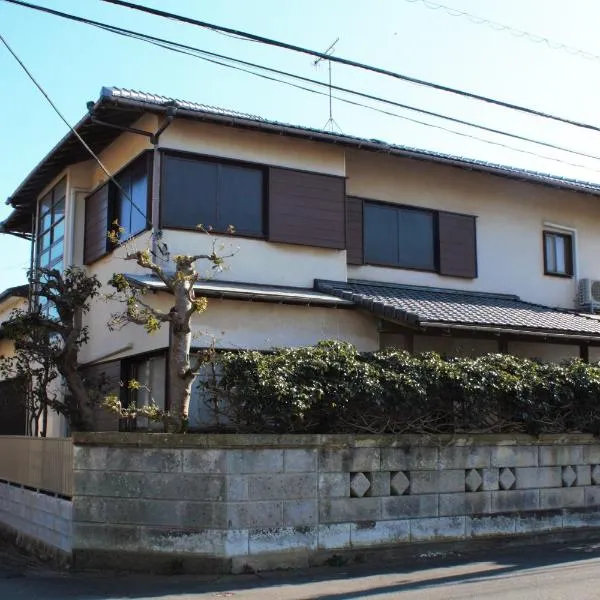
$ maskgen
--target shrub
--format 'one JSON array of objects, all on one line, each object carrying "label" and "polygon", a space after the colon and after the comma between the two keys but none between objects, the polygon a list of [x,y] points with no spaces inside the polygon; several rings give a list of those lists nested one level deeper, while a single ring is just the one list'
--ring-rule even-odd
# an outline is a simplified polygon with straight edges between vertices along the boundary
[{"label": "shrub", "polygon": [[230,429],[247,432],[300,433],[359,432],[386,433],[527,432],[533,434],[578,431],[600,433],[600,368],[575,360],[558,365],[542,363],[509,355],[491,354],[475,358],[445,358],[435,353],[416,355],[403,351],[391,350],[362,354],[349,344],[327,340],[312,347],[277,350],[268,354],[250,351],[225,353],[219,358],[222,377],[214,392],[224,399]]}]

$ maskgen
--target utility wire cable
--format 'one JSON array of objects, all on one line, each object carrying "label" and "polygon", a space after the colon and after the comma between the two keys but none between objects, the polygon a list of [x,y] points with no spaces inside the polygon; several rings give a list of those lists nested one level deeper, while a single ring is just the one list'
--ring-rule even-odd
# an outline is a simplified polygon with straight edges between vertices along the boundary
[{"label": "utility wire cable", "polygon": [[499,100],[436,83],[430,82],[381,68],[334,55],[330,55],[314,50],[247,32],[202,21],[181,15],[122,0],[101,0],[101,1],[161,17],[189,24],[222,33],[227,33],[248,40],[305,54],[347,66],[353,67],[390,77],[410,83],[453,94],[463,97],[514,110],[527,114],[594,131],[600,132],[600,126],[590,124],[562,117],[534,109]]},{"label": "utility wire cable", "polygon": [[132,200],[127,193],[102,162],[82,137],[68,121],[41,85],[8,43],[0,32],[0,40],[22,69],[48,102],[54,111],[100,167],[108,178],[112,181],[130,204],[134,208],[143,216],[147,224],[151,224],[148,220],[145,214]]},{"label": "utility wire cable", "polygon": [[[269,72],[322,87],[330,87],[338,91],[412,111],[503,136],[596,160],[600,160],[600,157],[516,134],[488,127],[394,101],[336,85],[329,86],[327,83],[287,72],[187,45],[97,21],[16,0],[5,0],[5,1],[60,17],[100,28],[109,32],[147,42],[159,47],[191,56],[226,68],[235,68],[234,66],[213,59],[216,58]],[[520,152],[525,152],[532,155],[582,168],[590,168],[585,165],[572,163],[533,153],[478,137],[468,135],[458,131],[393,113],[337,96],[333,96],[336,100],[375,111],[422,125],[437,128],[449,133],[466,136],[485,143],[497,145]],[[322,95],[328,95],[316,90],[264,75],[248,69],[236,68],[237,70],[272,81],[291,86],[304,91]]]},{"label": "utility wire cable", "polygon": [[579,56],[589,60],[600,60],[600,55],[571,46],[544,36],[516,28],[509,25],[442,4],[425,0],[405,0],[405,2],[415,4],[419,3],[428,9],[436,11],[440,10],[453,17],[461,17],[465,18],[474,24],[487,26],[494,31],[508,33],[517,38],[523,38],[538,44],[544,44],[549,48],[553,50],[561,50],[572,56]]}]

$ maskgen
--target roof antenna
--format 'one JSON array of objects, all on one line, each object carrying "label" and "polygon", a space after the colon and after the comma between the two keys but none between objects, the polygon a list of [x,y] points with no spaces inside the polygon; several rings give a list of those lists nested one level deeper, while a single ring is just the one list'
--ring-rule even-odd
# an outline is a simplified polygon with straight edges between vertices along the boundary
[{"label": "roof antenna", "polygon": [[[313,66],[317,68],[323,60],[327,60],[329,81],[328,87],[329,93],[329,117],[323,128],[325,130],[329,129],[333,134],[336,128],[339,133],[343,133],[339,125],[333,117],[332,104],[332,65],[330,60],[324,59],[323,57],[319,57],[313,62]],[[340,38],[338,38],[322,53],[329,56],[334,53],[335,47]]]}]

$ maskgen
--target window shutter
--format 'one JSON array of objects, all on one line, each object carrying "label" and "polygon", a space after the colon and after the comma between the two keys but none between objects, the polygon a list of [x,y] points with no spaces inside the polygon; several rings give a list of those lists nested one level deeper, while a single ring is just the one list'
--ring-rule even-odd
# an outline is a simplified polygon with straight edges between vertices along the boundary
[{"label": "window shutter", "polygon": [[364,263],[363,242],[363,199],[354,197],[346,197],[346,234],[347,264],[360,265]]},{"label": "window shutter", "polygon": [[477,278],[476,229],[476,219],[472,216],[443,212],[439,212],[439,273],[443,275],[470,278]]},{"label": "window shutter", "polygon": [[107,236],[109,225],[109,205],[111,185],[108,182],[95,192],[86,198],[85,207],[85,228],[84,251],[84,264],[90,264],[107,253]]},{"label": "window shutter", "polygon": [[299,244],[325,248],[345,249],[345,179],[341,177],[324,175],[279,168],[269,168],[269,241]]}]

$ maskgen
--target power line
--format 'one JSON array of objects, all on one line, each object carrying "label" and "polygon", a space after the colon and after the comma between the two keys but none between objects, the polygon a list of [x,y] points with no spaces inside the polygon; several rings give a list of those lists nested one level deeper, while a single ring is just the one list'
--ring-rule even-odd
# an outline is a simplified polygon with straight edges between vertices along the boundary
[{"label": "power line", "polygon": [[125,7],[164,18],[186,23],[222,33],[226,33],[244,39],[305,54],[390,77],[410,83],[457,95],[463,97],[514,110],[527,114],[559,122],[573,126],[600,132],[600,126],[561,117],[549,113],[484,96],[412,77],[385,69],[337,56],[330,56],[318,51],[243,31],[206,22],[176,14],[122,0],[100,0],[104,2]]},{"label": "power line", "polygon": [[70,130],[101,168],[105,174],[116,186],[126,199],[144,218],[147,224],[151,224],[147,219],[145,214],[132,200],[119,183],[108,170],[99,158],[76,130],[68,121],[41,85],[14,51],[0,32],[0,40],[20,66],[44,97],[63,122]]},{"label": "power line", "polygon": [[[322,92],[250,70],[222,62],[216,58],[273,73],[323,87],[330,87],[325,83],[320,81],[213,52],[146,34],[39,6],[30,4],[21,0],[4,0],[8,2],[78,22],[97,27],[115,34],[140,40],[162,48],[190,56],[218,65],[319,95],[329,95]],[[332,89],[437,118],[503,136],[596,160],[600,160],[600,157],[560,146],[477,124],[376,96],[356,91],[348,88],[332,85]],[[525,150],[437,125],[429,123],[337,96],[332,96],[336,100],[418,124],[504,148],[580,168],[590,169],[590,167],[579,163],[575,163]]]},{"label": "power line", "polygon": [[405,0],[406,2],[414,4],[419,3],[428,9],[436,11],[441,10],[449,15],[453,17],[464,17],[472,23],[478,25],[483,25],[488,27],[494,31],[508,33],[518,38],[523,38],[538,44],[545,44],[549,49],[563,51],[572,56],[580,56],[589,60],[600,60],[600,55],[573,47],[544,36],[512,27],[512,26],[445,5],[427,0]]}]

